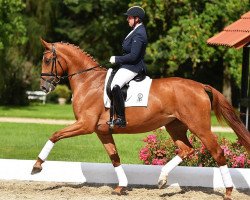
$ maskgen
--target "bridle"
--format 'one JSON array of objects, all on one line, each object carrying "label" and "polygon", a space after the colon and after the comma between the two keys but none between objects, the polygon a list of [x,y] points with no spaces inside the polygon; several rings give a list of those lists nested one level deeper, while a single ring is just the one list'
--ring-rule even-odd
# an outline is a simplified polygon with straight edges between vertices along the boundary
[{"label": "bridle", "polygon": [[[52,50],[45,51],[43,54],[44,55],[52,52],[52,57],[49,59],[48,59],[45,61],[48,66],[51,62],[52,60],[52,64],[50,73],[41,73],[41,79],[50,86],[56,87],[56,86],[61,80],[62,79],[71,78],[76,75],[84,73],[95,69],[96,68],[101,67],[101,64],[91,67],[87,69],[81,70],[77,72],[68,75],[64,75],[60,76],[58,74],[57,63],[61,69],[63,73],[61,74],[66,74],[66,72],[63,68],[60,62],[57,57],[55,46],[56,45],[52,44]],[[51,77],[53,78],[46,79],[43,77]],[[65,60],[66,64],[67,66],[67,62]],[[109,63],[105,63],[103,64],[107,64]]]}]

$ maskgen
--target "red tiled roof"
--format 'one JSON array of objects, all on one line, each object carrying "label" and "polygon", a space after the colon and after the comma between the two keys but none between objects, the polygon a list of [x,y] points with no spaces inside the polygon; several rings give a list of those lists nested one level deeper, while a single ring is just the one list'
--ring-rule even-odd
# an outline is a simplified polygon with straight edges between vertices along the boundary
[{"label": "red tiled roof", "polygon": [[226,27],[225,27],[223,31],[212,37],[207,40],[207,43],[211,45],[222,45],[232,47],[234,47],[238,49],[244,46],[248,43],[250,42],[250,11],[242,15],[240,19]]}]

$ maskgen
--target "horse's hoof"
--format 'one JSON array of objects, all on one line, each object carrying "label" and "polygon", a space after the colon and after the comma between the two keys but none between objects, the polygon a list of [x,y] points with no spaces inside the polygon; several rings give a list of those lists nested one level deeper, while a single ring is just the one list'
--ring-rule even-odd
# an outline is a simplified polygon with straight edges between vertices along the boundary
[{"label": "horse's hoof", "polygon": [[162,189],[166,186],[167,182],[167,176],[163,175],[160,175],[158,182],[158,188],[161,189]]},{"label": "horse's hoof", "polygon": [[163,175],[161,172],[158,182],[158,187],[159,189],[163,189],[166,185],[167,184],[167,180],[168,176],[167,175]]},{"label": "horse's hoof", "polygon": [[128,193],[126,191],[126,187],[118,186],[112,191],[112,193],[110,194],[114,195],[118,195],[119,196],[124,195],[128,195]]},{"label": "horse's hoof", "polygon": [[31,175],[33,175],[41,172],[42,171],[42,167],[38,167],[34,166],[31,172]]},{"label": "horse's hoof", "polygon": [[158,188],[161,189],[162,189],[166,186],[167,182],[166,180],[159,180],[158,183]]}]

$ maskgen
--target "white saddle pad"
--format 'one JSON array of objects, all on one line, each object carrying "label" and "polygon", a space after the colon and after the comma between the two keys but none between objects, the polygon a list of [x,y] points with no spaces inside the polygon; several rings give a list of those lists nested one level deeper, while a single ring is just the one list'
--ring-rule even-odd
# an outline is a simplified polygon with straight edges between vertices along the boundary
[{"label": "white saddle pad", "polygon": [[[148,103],[148,99],[150,87],[152,82],[152,79],[147,76],[146,77],[143,81],[138,82],[134,81],[133,80],[129,82],[129,87],[127,93],[127,98],[125,101],[125,107],[129,107],[138,106],[146,107]],[[111,102],[106,92],[106,88],[108,80],[112,71],[112,69],[109,69],[107,73],[105,81],[104,94],[104,104],[106,108],[110,108],[110,104]]]}]

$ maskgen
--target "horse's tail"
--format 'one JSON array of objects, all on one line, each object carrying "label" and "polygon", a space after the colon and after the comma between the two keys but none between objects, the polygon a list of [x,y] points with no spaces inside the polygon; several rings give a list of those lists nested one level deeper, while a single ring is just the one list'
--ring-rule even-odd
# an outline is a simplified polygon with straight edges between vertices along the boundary
[{"label": "horse's tail", "polygon": [[244,145],[248,152],[250,152],[250,133],[242,122],[232,106],[221,93],[212,87],[208,85],[205,85],[205,90],[208,94],[212,92],[212,98],[209,98],[213,101],[211,103],[215,114],[219,122],[222,122],[223,120],[224,119],[228,125],[232,128],[238,137],[240,142]]}]

